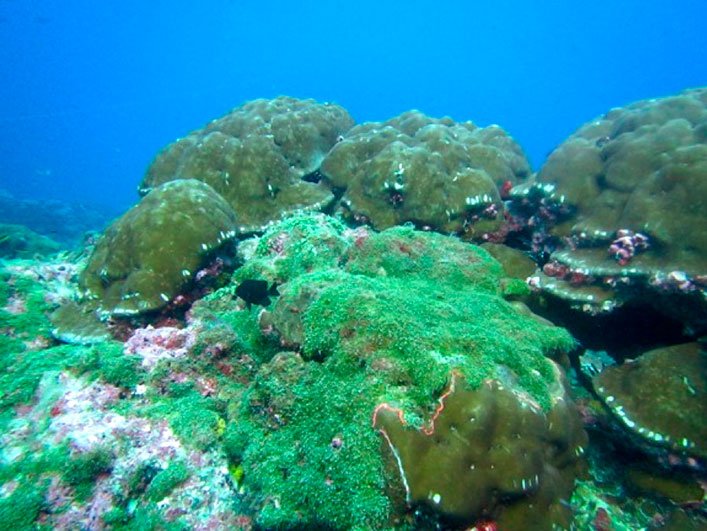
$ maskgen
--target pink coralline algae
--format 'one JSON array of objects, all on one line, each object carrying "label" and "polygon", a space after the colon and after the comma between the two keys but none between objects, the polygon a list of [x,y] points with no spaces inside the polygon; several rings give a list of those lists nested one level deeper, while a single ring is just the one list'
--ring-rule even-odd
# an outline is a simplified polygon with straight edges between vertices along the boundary
[{"label": "pink coralline algae", "polygon": [[125,354],[133,354],[142,357],[142,366],[149,370],[155,367],[160,360],[180,358],[186,355],[195,342],[195,332],[190,329],[181,329],[174,327],[166,327],[156,328],[148,327],[135,330],[132,336],[126,341],[124,349]]},{"label": "pink coralline algae", "polygon": [[608,251],[609,255],[616,259],[619,264],[623,266],[628,264],[637,253],[648,248],[649,244],[649,240],[647,236],[643,234],[634,232],[626,229],[617,230],[616,238],[609,247]]},{"label": "pink coralline algae", "polygon": [[[200,452],[182,444],[166,421],[116,413],[113,408],[120,399],[120,390],[116,387],[75,377],[66,371],[58,374],[46,374],[39,386],[34,403],[22,410],[9,431],[0,435],[0,458],[8,462],[17,461],[40,445],[68,445],[73,456],[109,447],[113,456],[110,474],[100,476],[86,501],[75,499],[73,487],[52,474],[46,476],[50,483],[45,496],[45,511],[40,519],[46,527],[60,529],[104,529],[103,516],[111,509],[117,507],[131,477],[148,463],[157,470],[165,470],[175,463],[185,463],[190,473],[188,479],[176,487],[164,498],[156,501],[156,510],[166,520],[178,513],[181,522],[189,529],[224,529],[249,527],[232,508],[234,494],[225,457],[217,451]],[[5,496],[14,485],[6,483],[3,487]]]},{"label": "pink coralline algae", "polygon": [[64,441],[68,441],[72,450],[80,452],[89,452],[114,439],[126,428],[126,419],[121,415],[110,411],[109,407],[119,400],[120,389],[110,385],[103,385],[96,382],[86,386],[84,382],[75,379],[67,373],[60,373],[58,383],[65,388],[64,394],[55,402],[50,411],[52,419],[48,432],[52,434],[52,440],[58,444]]},{"label": "pink coralline algae", "polygon": [[666,274],[663,273],[652,276],[650,284],[664,292],[670,292],[691,293],[699,290],[704,293],[707,286],[707,277],[704,275],[699,275],[692,277],[683,271],[672,271]]},{"label": "pink coralline algae", "polygon": [[[72,299],[75,291],[72,283],[77,273],[78,265],[67,262],[59,261],[57,262],[37,263],[33,262],[17,263],[5,267],[14,277],[25,277],[37,282],[42,285],[45,290],[44,297],[46,304],[62,304]],[[24,313],[24,307],[18,307],[16,312],[10,308],[6,309],[12,313]],[[13,285],[15,280],[11,279],[8,284]]]},{"label": "pink coralline algae", "polygon": [[10,314],[15,315],[22,314],[26,312],[26,305],[24,299],[15,295],[9,298],[5,307],[4,310]]},{"label": "pink coralline algae", "polygon": [[213,262],[206,267],[198,271],[195,276],[195,281],[200,282],[209,277],[216,277],[221,274],[224,268],[224,261],[220,258],[216,258]]}]

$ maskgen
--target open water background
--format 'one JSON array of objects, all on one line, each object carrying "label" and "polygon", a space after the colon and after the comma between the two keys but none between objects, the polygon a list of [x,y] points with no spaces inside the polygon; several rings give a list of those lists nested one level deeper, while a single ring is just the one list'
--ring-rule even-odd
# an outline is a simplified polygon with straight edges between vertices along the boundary
[{"label": "open water background", "polygon": [[247,100],[284,94],[340,103],[359,121],[384,120],[412,107],[434,116],[446,115],[484,125],[499,123],[521,143],[537,169],[551,150],[581,124],[615,106],[707,84],[707,2],[700,0],[537,1],[531,0],[348,1],[124,0],[0,0],[0,186],[18,197],[86,202],[120,212],[137,201],[136,187],[151,159],[161,147]]}]

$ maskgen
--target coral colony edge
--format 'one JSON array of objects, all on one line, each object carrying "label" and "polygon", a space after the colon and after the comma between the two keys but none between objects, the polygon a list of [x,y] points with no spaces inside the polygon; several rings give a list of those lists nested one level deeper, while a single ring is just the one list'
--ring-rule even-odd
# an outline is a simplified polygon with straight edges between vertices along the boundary
[{"label": "coral colony edge", "polygon": [[286,97],[248,102],[164,148],[149,166],[139,187],[141,199],[100,234],[67,244],[26,225],[0,224],[0,363],[0,527],[10,529],[255,529],[695,530],[707,527],[707,354],[707,88],[615,108],[578,128],[534,174],[520,146],[499,126],[482,127],[410,111],[382,122],[356,124],[340,105]]}]

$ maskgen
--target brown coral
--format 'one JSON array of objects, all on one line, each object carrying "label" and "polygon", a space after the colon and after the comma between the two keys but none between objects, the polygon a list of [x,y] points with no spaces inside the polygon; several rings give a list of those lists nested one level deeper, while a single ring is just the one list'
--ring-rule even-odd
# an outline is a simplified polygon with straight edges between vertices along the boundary
[{"label": "brown coral", "polygon": [[238,232],[260,231],[270,222],[299,209],[319,210],[333,202],[333,195],[314,175],[324,157],[340,136],[353,125],[353,120],[343,108],[329,103],[320,104],[312,100],[300,100],[284,96],[269,100],[262,99],[251,101],[168,146],[159,153],[147,171],[140,188],[141,193],[146,193],[154,187],[174,179],[198,179],[210,185],[230,203],[239,216]]},{"label": "brown coral", "polygon": [[340,143],[336,145],[323,161],[321,171],[334,188],[345,190],[342,200],[344,211],[355,220],[369,222],[378,230],[407,222],[444,232],[463,234],[479,237],[485,232],[495,230],[499,223],[499,212],[503,209],[498,189],[506,180],[516,184],[530,173],[528,162],[519,146],[498,126],[481,128],[470,122],[458,123],[448,118],[436,119],[428,117],[418,111],[409,111],[382,123],[365,123],[351,129]]}]

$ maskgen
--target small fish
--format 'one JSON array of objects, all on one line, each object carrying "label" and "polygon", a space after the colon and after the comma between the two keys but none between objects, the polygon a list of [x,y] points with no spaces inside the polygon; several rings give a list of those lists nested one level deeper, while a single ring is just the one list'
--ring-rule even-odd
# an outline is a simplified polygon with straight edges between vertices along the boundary
[{"label": "small fish", "polygon": [[583,374],[590,379],[602,372],[606,368],[616,365],[615,360],[605,351],[595,351],[587,349],[584,354],[579,356],[580,364],[580,369]]},{"label": "small fish", "polygon": [[248,309],[253,304],[266,307],[270,304],[270,296],[277,295],[277,287],[274,285],[268,288],[268,283],[263,280],[246,279],[240,283],[236,289],[236,295],[242,299],[247,303]]}]

